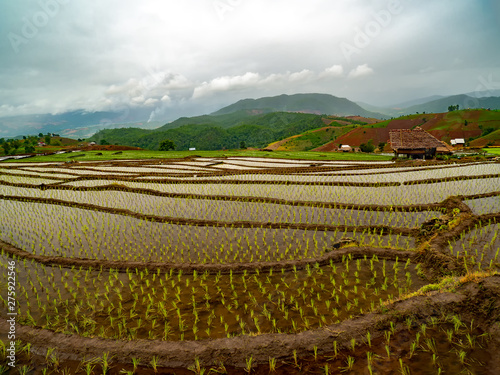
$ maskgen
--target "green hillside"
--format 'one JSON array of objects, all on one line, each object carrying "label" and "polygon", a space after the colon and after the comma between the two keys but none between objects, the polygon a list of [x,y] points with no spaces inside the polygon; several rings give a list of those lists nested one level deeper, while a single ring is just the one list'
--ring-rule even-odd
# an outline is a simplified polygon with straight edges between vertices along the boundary
[{"label": "green hillside", "polygon": [[274,142],[267,146],[267,149],[278,151],[309,151],[317,148],[329,142],[333,141],[342,135],[356,128],[361,124],[366,124],[359,121],[347,121],[344,119],[338,122],[331,122],[328,126],[317,129],[309,130],[303,133],[289,137],[279,141]]},{"label": "green hillside", "polygon": [[464,110],[440,113],[416,114],[368,124],[361,119],[335,118],[312,114],[288,112],[275,112],[256,115],[249,111],[242,110],[221,115],[208,115],[189,118],[181,118],[158,129],[150,130],[132,128],[103,130],[93,136],[89,141],[100,142],[104,140],[111,144],[116,144],[139,147],[152,150],[158,150],[160,142],[166,139],[172,140],[176,145],[176,150],[187,150],[193,147],[200,150],[238,149],[242,144],[246,147],[261,148],[267,147],[274,150],[303,151],[318,149],[325,151],[336,149],[336,145],[341,144],[357,147],[371,140],[376,145],[381,142],[388,143],[390,129],[410,129],[420,126],[439,139],[449,143],[451,139],[464,138],[472,147],[484,147],[490,145],[500,145],[499,133],[500,125],[500,111],[478,110]]},{"label": "green hillside", "polygon": [[240,112],[217,116],[208,115],[191,118],[182,118],[155,130],[147,130],[131,128],[115,130],[102,130],[88,140],[98,142],[104,140],[112,144],[116,144],[139,147],[152,150],[157,150],[161,141],[168,139],[174,141],[177,150],[186,150],[192,147],[201,150],[238,149],[243,141],[246,147],[264,147],[271,142],[299,133],[324,126],[321,116],[312,114],[279,112],[257,115],[250,115],[244,111]]},{"label": "green hillside", "polygon": [[381,118],[388,117],[380,113],[371,112],[364,109],[355,103],[345,98],[340,98],[327,94],[296,94],[294,95],[281,95],[273,97],[267,97],[256,99],[245,99],[223,108],[212,114],[217,115],[228,114],[244,110],[248,111],[273,112],[283,111],[298,112],[344,116],[354,115],[359,116]]},{"label": "green hillside", "polygon": [[409,114],[428,113],[440,113],[448,111],[448,107],[458,105],[460,109],[490,109],[495,110],[500,109],[500,97],[491,96],[487,97],[476,97],[476,95],[468,94],[463,94],[444,97],[440,96],[434,96],[410,101],[392,106],[391,108],[374,106],[366,103],[358,102],[361,107],[369,111],[381,113],[385,114],[386,116],[397,117]]},{"label": "green hillside", "polygon": [[442,113],[418,114],[406,116],[356,128],[348,133],[339,137],[335,142],[354,146],[358,146],[371,140],[375,144],[382,142],[387,142],[389,138],[389,131],[392,129],[411,129],[419,126],[441,140],[449,143],[451,139],[459,138],[463,138],[472,146],[483,147],[487,145],[500,145],[500,139],[497,132],[500,128],[500,111],[478,110],[462,110]]},{"label": "green hillside", "polygon": [[457,95],[431,101],[427,103],[411,106],[403,109],[405,113],[420,113],[424,112],[433,113],[437,113],[446,112],[451,105],[459,105],[459,108],[464,109],[469,109],[487,108],[496,109],[500,108],[500,97],[492,97],[476,98],[466,95]]},{"label": "green hillside", "polygon": [[240,111],[234,112],[226,114],[216,115],[206,115],[191,117],[182,117],[172,122],[166,124],[154,130],[157,131],[165,131],[171,129],[178,128],[182,126],[189,125],[210,125],[219,127],[224,128],[229,128],[247,119],[256,116],[248,111],[242,110]]}]

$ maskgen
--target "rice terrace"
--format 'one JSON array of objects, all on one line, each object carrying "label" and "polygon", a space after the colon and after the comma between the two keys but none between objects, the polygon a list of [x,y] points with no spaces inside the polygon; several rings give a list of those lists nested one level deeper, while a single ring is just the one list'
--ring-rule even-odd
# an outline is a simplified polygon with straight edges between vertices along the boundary
[{"label": "rice terrace", "polygon": [[[500,162],[485,158],[439,161],[411,161],[315,160],[263,157],[190,155],[173,159],[113,160],[76,158],[59,161],[4,162],[0,164],[0,206],[1,290],[10,290],[12,274],[16,277],[15,305],[2,293],[0,316],[0,374],[207,374],[211,373],[246,374],[492,374],[500,372],[500,275]],[[10,368],[9,320],[14,316],[16,369]]]}]

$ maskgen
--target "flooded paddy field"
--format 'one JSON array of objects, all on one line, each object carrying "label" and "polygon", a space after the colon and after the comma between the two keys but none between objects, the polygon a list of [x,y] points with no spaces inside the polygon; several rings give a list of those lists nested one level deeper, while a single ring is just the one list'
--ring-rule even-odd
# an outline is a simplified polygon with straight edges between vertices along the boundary
[{"label": "flooded paddy field", "polygon": [[[0,339],[6,347],[9,272],[16,274],[17,352],[19,373],[112,373],[280,373],[403,373],[488,373],[487,368],[500,368],[496,354],[500,347],[500,281],[499,270],[500,235],[500,164],[491,162],[415,164],[376,163],[246,158],[192,158],[172,161],[166,160],[53,163],[36,164],[18,163],[0,164]],[[7,366],[7,351],[0,349],[0,366]]]}]

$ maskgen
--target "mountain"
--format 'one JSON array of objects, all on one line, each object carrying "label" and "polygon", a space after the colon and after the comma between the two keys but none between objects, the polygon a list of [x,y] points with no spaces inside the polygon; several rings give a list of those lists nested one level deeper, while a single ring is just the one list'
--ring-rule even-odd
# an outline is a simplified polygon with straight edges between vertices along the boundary
[{"label": "mountain", "polygon": [[[169,123],[151,122],[145,120],[151,118],[151,108],[130,108],[121,112],[101,112],[75,111],[54,115],[49,114],[6,117],[0,118],[0,138],[9,138],[21,135],[32,135],[54,133],[73,138],[87,138],[94,134],[93,140],[107,139],[107,142],[154,149],[158,147],[158,139],[162,137],[176,138],[179,147],[233,147],[239,147],[239,141],[245,141],[248,146],[263,147],[272,142],[310,130],[330,125],[325,122],[312,127],[318,119],[325,119],[327,114],[346,118],[350,115],[363,116],[361,122],[370,123],[375,122],[366,118],[386,118],[418,113],[440,113],[447,112],[450,105],[458,105],[462,108],[483,108],[500,109],[500,97],[490,96],[479,97],[489,92],[478,92],[471,96],[465,94],[446,97],[433,96],[400,103],[398,106],[412,105],[404,108],[383,108],[371,106],[365,103],[355,103],[347,99],[325,94],[298,94],[240,100],[209,115],[190,117],[182,117]],[[211,145],[203,138],[202,133],[209,130],[218,134],[212,137],[218,141]],[[291,118],[293,114],[307,114],[316,116],[315,120],[302,118]],[[315,138],[314,144],[328,136],[316,134],[305,138]],[[115,131],[101,132],[106,129]],[[309,147],[304,141],[304,147]]]},{"label": "mountain", "polygon": [[363,102],[357,102],[355,103],[364,109],[371,112],[379,113],[383,114],[384,118],[389,118],[395,116],[399,116],[398,111],[392,108],[388,108],[384,107],[376,106]]},{"label": "mountain", "polygon": [[494,109],[500,109],[500,97],[490,96],[481,96],[487,92],[478,92],[471,95],[464,94],[444,97],[436,95],[430,97],[422,98],[393,105],[389,108],[376,107],[366,103],[358,102],[357,104],[367,110],[386,114],[386,117],[398,117],[404,115],[419,113],[440,113],[448,111],[448,107],[454,105],[459,105],[460,109],[470,108],[473,109],[483,108]]},{"label": "mountain", "polygon": [[439,95],[434,95],[428,97],[411,100],[396,104],[391,106],[391,108],[407,108],[409,107],[427,103],[445,98],[445,96]]},{"label": "mountain", "polygon": [[209,115],[179,119],[160,128],[151,130],[133,128],[123,129],[108,129],[100,131],[87,140],[99,142],[105,140],[110,143],[158,150],[160,142],[166,139],[174,141],[177,150],[186,150],[192,147],[202,150],[217,150],[225,148],[239,148],[243,141],[246,147],[264,147],[271,142],[310,130],[326,126],[321,115],[285,112],[276,112],[260,114],[249,114],[246,110],[217,116]]},{"label": "mountain", "polygon": [[[483,91],[476,91],[464,94],[471,97],[479,98],[486,97],[491,97],[500,96],[500,89],[491,89],[493,90]],[[497,84],[492,83],[492,85],[494,85],[496,86]],[[486,86],[489,86],[491,84],[486,84]]]},{"label": "mountain", "polygon": [[480,98],[472,97],[464,94],[462,95],[458,95],[447,97],[422,104],[411,106],[404,109],[406,114],[427,112],[434,113],[447,112],[449,106],[455,105],[459,105],[460,109],[472,108],[470,109],[483,108],[500,109],[500,97],[484,97]]},{"label": "mountain", "polygon": [[356,103],[366,110],[385,114],[385,118],[392,117],[398,117],[404,115],[420,113],[438,113],[447,112],[449,106],[458,105],[460,109],[478,109],[482,108],[489,109],[500,109],[500,96],[492,96],[492,94],[499,94],[500,90],[494,90],[486,92],[475,92],[467,94],[448,96],[435,95],[408,101],[392,105],[389,107],[380,107],[361,102]]},{"label": "mountain", "polygon": [[86,138],[100,130],[106,128],[129,126],[138,126],[146,128],[158,127],[162,124],[157,122],[146,123],[152,109],[138,109],[132,110],[128,109],[121,112],[103,111],[105,112],[90,112],[81,110],[62,113],[60,114],[45,114],[25,115],[5,117],[0,118],[0,137],[14,137],[20,135],[36,135],[40,133],[57,133],[63,136],[75,138]]},{"label": "mountain", "polygon": [[345,116],[354,115],[366,117],[373,117],[381,119],[388,117],[380,113],[372,112],[364,109],[357,104],[345,98],[340,98],[327,94],[301,94],[287,95],[283,95],[272,97],[267,97],[256,99],[245,99],[237,102],[212,113],[212,115],[220,115],[227,114],[244,110],[256,113],[283,112],[296,112]]}]

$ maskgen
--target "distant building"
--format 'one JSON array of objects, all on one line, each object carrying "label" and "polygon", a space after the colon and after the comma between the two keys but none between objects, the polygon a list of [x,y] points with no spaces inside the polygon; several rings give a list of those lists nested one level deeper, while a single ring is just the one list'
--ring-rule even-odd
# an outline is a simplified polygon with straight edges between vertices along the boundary
[{"label": "distant building", "polygon": [[93,146],[96,145],[96,142],[91,142],[90,141],[89,146]]},{"label": "distant building", "polygon": [[43,142],[38,142],[38,146],[41,147],[43,147],[47,145]]},{"label": "distant building", "polygon": [[190,148],[189,147],[189,151],[194,151],[197,149],[194,147]]},{"label": "distant building", "polygon": [[455,138],[457,139],[452,139],[450,142],[452,146],[465,146],[465,139],[461,138]]},{"label": "distant building", "polygon": [[341,145],[340,149],[339,150],[343,152],[350,152],[352,151],[352,147],[348,145]]},{"label": "distant building", "polygon": [[394,129],[389,132],[391,147],[397,156],[402,154],[414,158],[432,158],[439,153],[451,153],[450,147],[445,143],[439,140],[423,129],[419,127],[412,129]]}]

